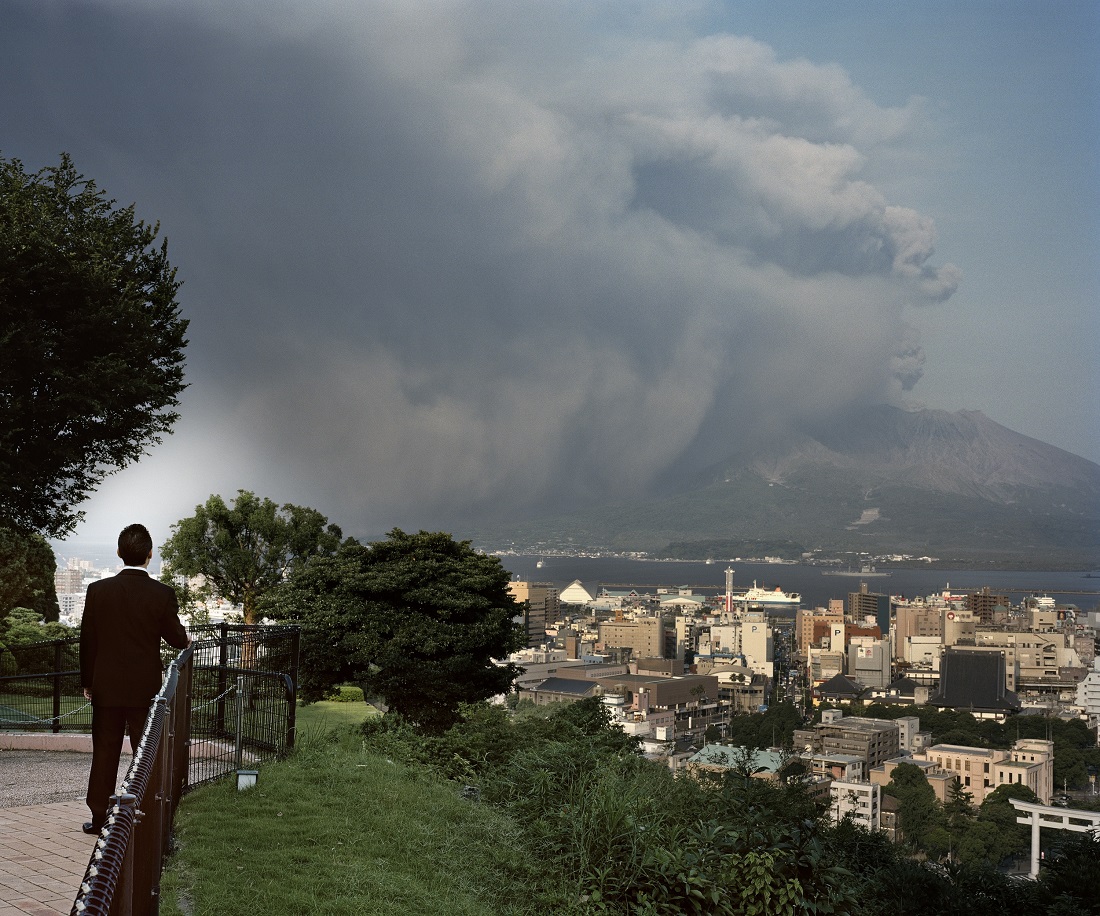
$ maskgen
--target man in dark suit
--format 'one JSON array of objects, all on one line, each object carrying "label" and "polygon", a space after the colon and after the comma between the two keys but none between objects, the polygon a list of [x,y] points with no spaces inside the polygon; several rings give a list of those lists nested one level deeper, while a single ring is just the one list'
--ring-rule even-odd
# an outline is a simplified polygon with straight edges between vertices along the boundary
[{"label": "man in dark suit", "polygon": [[152,556],[152,538],[145,526],[137,524],[126,527],[118,537],[118,555],[126,566],[115,576],[95,582],[88,587],[80,635],[80,668],[84,696],[91,701],[93,757],[86,800],[93,818],[82,826],[85,833],[99,834],[106,820],[110,797],[114,792],[124,733],[128,731],[133,750],[138,746],[152,699],[161,687],[163,674],[160,653],[161,640],[178,649],[186,648],[191,642],[180,620],[176,594],[172,588],[150,577],[147,568]]}]

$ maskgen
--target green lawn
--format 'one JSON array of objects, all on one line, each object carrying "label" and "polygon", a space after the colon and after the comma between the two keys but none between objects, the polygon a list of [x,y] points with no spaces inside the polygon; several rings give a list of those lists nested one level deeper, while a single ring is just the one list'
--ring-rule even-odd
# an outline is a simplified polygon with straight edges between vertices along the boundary
[{"label": "green lawn", "polygon": [[228,779],[185,796],[176,817],[177,850],[164,874],[161,911],[166,916],[241,916],[283,914],[314,916],[507,914],[517,916],[563,910],[539,895],[538,886],[545,880],[530,869],[516,826],[497,810],[461,799],[455,786],[363,750],[359,736],[347,725],[365,718],[365,704],[326,703],[300,708],[298,746],[291,758],[262,766],[256,787],[240,793]]},{"label": "green lawn", "polygon": [[296,711],[296,724],[299,732],[321,729],[329,730],[344,726],[359,726],[365,719],[382,714],[375,707],[363,702],[336,702],[323,701],[306,705],[299,704]]},{"label": "green lawn", "polygon": [[[14,693],[0,693],[0,725],[9,728],[32,727],[49,729],[49,723],[34,722],[35,719],[49,720],[53,715],[53,694],[37,695]],[[91,707],[84,709],[88,702],[81,694],[75,695],[62,695],[61,700],[61,715],[67,717],[62,721],[64,730],[90,731]],[[66,715],[78,711],[74,717]],[[74,729],[75,724],[81,726]]]}]

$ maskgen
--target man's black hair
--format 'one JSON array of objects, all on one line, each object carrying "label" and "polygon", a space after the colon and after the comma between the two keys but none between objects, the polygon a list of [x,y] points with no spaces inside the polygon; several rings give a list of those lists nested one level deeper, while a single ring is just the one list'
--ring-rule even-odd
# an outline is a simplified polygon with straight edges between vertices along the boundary
[{"label": "man's black hair", "polygon": [[126,566],[140,566],[144,565],[152,550],[153,545],[151,535],[145,526],[140,524],[131,524],[122,530],[118,539],[118,554]]}]

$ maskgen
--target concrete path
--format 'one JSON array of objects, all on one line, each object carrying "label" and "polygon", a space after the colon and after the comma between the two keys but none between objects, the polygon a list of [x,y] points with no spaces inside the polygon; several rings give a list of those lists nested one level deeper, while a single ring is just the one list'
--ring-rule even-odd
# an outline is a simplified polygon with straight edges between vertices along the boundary
[{"label": "concrete path", "polygon": [[[91,817],[83,800],[90,763],[90,737],[81,735],[24,735],[0,733],[0,916],[52,916],[70,913],[97,838],[83,834],[80,826]],[[128,741],[119,767],[119,781],[123,778],[130,759]]]},{"label": "concrete path", "polygon": [[67,916],[70,912],[97,838],[83,834],[80,826],[88,817],[88,810],[82,800],[49,804],[0,808],[0,916]]}]

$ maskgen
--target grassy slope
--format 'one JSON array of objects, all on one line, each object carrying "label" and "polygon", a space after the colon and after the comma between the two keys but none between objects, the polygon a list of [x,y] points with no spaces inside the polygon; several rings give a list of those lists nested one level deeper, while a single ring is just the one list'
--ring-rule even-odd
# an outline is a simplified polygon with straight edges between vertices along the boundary
[{"label": "grassy slope", "polygon": [[363,751],[358,738],[346,727],[326,737],[322,726],[364,717],[364,704],[318,704],[301,710],[299,749],[290,759],[264,766],[255,789],[239,793],[228,780],[186,796],[175,821],[178,849],[164,876],[161,912],[167,916],[249,916],[253,914],[291,914],[335,916],[369,914],[532,914],[549,908],[532,886],[542,880],[527,870],[516,827],[496,811],[461,799],[453,787]]}]

